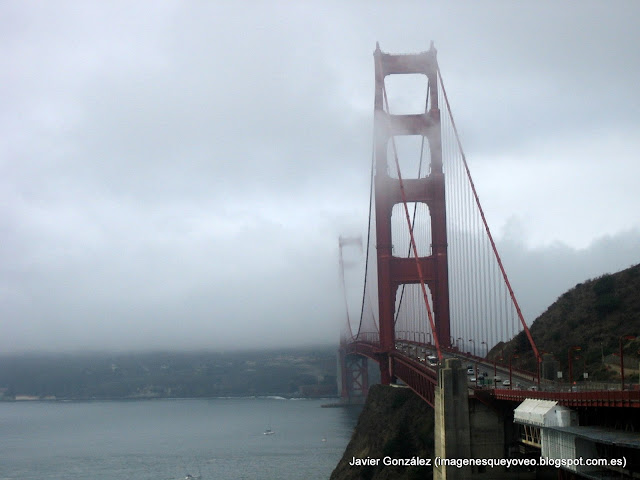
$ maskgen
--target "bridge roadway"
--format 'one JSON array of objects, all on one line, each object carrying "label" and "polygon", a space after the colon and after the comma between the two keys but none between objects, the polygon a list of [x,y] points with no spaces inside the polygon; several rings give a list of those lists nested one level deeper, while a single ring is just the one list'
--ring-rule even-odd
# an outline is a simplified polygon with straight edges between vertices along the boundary
[{"label": "bridge roadway", "polygon": [[[538,382],[537,374],[512,368],[510,374],[508,366],[494,363],[482,358],[448,349],[442,353],[445,358],[458,358],[467,366],[471,365],[475,375],[469,375],[469,394],[481,400],[493,399],[514,402],[521,402],[528,398],[554,400],[567,407],[625,407],[640,408],[640,390],[591,390],[571,391],[569,386],[554,381],[544,380]],[[435,349],[432,345],[398,339],[395,349],[388,354],[388,361],[392,362],[395,376],[409,386],[433,408],[435,387],[438,383],[438,365],[428,360],[429,356],[434,354]],[[347,345],[346,353],[363,355],[379,363],[383,357],[376,344],[367,342],[354,342]],[[477,385],[477,373],[487,373],[486,378],[494,381],[486,385]],[[506,381],[511,377],[511,382]]]}]

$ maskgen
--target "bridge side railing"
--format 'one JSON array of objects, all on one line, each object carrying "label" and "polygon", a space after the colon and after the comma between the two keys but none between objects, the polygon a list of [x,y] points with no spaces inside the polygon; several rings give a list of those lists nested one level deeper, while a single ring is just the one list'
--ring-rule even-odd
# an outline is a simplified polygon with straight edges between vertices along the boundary
[{"label": "bridge side railing", "polygon": [[393,366],[394,374],[411,388],[417,394],[431,406],[434,407],[435,401],[435,389],[438,383],[437,373],[435,369],[426,366],[401,354],[395,352],[390,356],[393,360]]},{"label": "bridge side railing", "polygon": [[611,407],[640,408],[640,391],[593,391],[571,392],[537,391],[509,390],[496,389],[486,392],[494,395],[497,400],[518,401],[523,401],[528,398],[547,400],[555,400],[562,405],[570,407]]}]

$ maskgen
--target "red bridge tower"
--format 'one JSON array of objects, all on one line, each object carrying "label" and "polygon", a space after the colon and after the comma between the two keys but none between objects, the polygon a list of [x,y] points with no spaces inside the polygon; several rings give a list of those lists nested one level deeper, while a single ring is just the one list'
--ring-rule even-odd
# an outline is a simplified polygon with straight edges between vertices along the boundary
[{"label": "red bridge tower", "polygon": [[[397,290],[400,285],[421,283],[416,262],[420,263],[423,280],[431,293],[437,337],[441,346],[450,346],[450,334],[445,187],[442,159],[440,111],[438,104],[438,69],[435,49],[432,44],[429,51],[416,54],[398,55],[383,53],[377,44],[374,54],[375,64],[375,116],[374,120],[375,142],[375,207],[377,250],[380,345],[380,353],[384,359],[395,347],[394,316]],[[403,202],[403,192],[406,202],[420,202],[428,205],[431,221],[432,243],[431,255],[417,259],[394,257],[392,250],[391,218],[393,206]],[[385,91],[384,78],[393,74],[424,74],[428,77],[430,108],[423,114],[393,115],[384,109]],[[422,135],[428,140],[430,153],[430,174],[425,177],[400,180],[389,175],[387,154],[389,143],[392,137],[402,135]],[[382,384],[387,384],[392,381],[393,375],[391,364],[388,360],[380,362]]]}]

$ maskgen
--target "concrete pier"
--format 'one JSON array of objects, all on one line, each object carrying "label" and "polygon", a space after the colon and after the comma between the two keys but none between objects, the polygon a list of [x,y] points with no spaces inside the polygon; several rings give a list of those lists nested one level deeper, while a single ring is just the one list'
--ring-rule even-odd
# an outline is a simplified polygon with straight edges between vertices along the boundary
[{"label": "concrete pier", "polygon": [[[465,459],[471,457],[469,409],[469,402],[466,370],[458,359],[446,359],[444,365],[439,372],[439,380],[435,395],[435,456],[444,459]],[[471,477],[471,471],[470,467],[442,466],[434,465],[433,474],[433,480],[462,480]]]}]

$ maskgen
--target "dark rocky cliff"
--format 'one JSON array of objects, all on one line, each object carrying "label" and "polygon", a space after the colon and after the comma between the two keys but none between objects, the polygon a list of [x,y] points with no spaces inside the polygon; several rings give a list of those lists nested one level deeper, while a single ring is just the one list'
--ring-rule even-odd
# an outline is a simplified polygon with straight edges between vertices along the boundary
[{"label": "dark rocky cliff", "polygon": [[[374,385],[370,390],[367,400],[349,444],[341,460],[331,475],[330,480],[345,480],[358,479],[367,480],[432,478],[432,466],[383,466],[383,458],[403,459],[417,456],[421,458],[432,459],[434,455],[434,413],[432,408],[408,388]],[[378,465],[349,466],[354,457],[358,459],[379,459]]]}]

